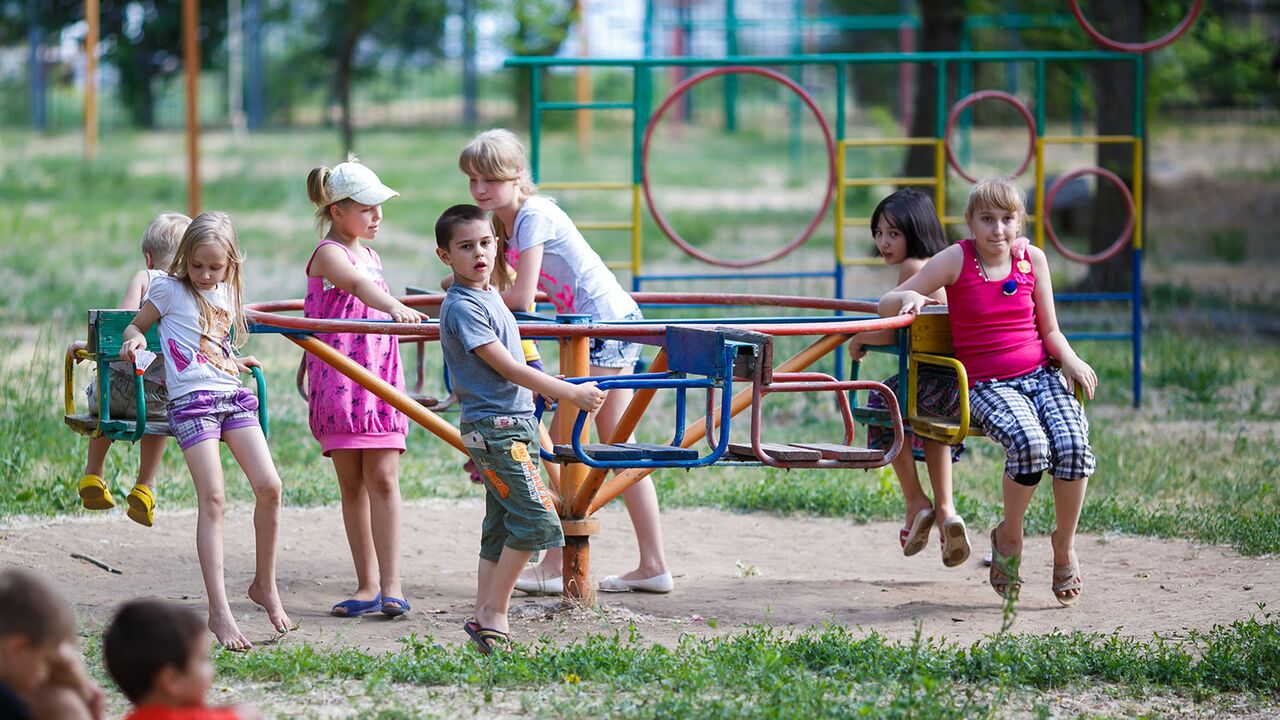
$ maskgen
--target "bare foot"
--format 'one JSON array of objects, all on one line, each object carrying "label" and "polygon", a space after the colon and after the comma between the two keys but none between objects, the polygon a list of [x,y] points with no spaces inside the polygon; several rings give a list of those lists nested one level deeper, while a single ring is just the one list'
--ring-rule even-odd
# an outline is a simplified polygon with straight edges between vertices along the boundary
[{"label": "bare foot", "polygon": [[208,627],[214,634],[219,643],[230,651],[246,651],[253,648],[252,643],[242,634],[228,608],[225,613],[211,611],[209,615]]},{"label": "bare foot", "polygon": [[256,578],[250,586],[247,593],[250,600],[264,608],[273,627],[280,633],[288,632],[292,627],[292,622],[285,612],[274,584],[265,587]]}]

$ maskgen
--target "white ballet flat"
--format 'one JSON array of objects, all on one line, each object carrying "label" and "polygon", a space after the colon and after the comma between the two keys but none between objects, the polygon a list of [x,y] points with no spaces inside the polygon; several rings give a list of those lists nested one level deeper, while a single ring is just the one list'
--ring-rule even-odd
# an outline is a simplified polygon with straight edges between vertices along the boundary
[{"label": "white ballet flat", "polygon": [[672,576],[668,571],[659,575],[645,579],[630,580],[611,575],[600,581],[599,590],[605,592],[632,592],[632,591],[663,594],[671,592],[674,586]]},{"label": "white ballet flat", "polygon": [[560,575],[539,580],[527,580],[523,578],[518,578],[515,584],[515,589],[533,595],[554,595],[563,594],[563,579]]}]

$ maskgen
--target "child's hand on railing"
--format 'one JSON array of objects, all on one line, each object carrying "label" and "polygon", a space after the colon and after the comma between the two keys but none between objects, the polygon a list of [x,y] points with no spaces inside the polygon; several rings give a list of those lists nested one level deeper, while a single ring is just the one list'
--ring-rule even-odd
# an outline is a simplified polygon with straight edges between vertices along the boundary
[{"label": "child's hand on railing", "polygon": [[124,339],[121,344],[120,359],[132,362],[135,360],[135,354],[137,351],[145,348],[147,343],[145,336],[138,334],[137,336]]},{"label": "child's hand on railing", "polygon": [[397,301],[389,311],[394,321],[398,323],[421,323],[425,317],[423,314]]},{"label": "child's hand on railing", "polygon": [[253,356],[243,356],[235,359],[237,367],[240,373],[250,373],[252,367],[262,367],[261,363]]}]

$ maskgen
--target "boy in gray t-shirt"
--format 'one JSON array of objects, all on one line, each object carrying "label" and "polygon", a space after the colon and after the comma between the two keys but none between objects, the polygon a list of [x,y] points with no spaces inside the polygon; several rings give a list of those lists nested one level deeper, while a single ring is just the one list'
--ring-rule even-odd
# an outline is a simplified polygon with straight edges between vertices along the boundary
[{"label": "boy in gray t-shirt", "polygon": [[515,582],[533,551],[563,546],[563,535],[550,493],[543,484],[534,455],[540,444],[531,391],[569,403],[593,413],[604,401],[604,393],[592,382],[574,385],[526,366],[515,319],[490,281],[498,244],[486,212],[473,205],[456,205],[445,211],[436,223],[437,254],[452,270],[454,280],[440,309],[441,345],[461,407],[460,429],[464,446],[484,477],[487,491],[481,545],[475,617],[463,627],[481,652],[488,654],[496,644],[508,642],[508,604]]}]

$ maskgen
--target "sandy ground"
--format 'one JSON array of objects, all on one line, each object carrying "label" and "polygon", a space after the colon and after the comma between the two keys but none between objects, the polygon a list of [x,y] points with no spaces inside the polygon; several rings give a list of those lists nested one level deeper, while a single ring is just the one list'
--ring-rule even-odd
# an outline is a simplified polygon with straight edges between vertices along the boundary
[{"label": "sandy ground", "polygon": [[[671,510],[664,513],[668,558],[678,585],[671,595],[599,594],[599,608],[567,607],[556,598],[513,597],[513,631],[518,640],[546,636],[558,643],[635,624],[646,642],[672,644],[681,634],[720,635],[754,623],[800,628],[832,622],[906,641],[920,622],[924,634],[966,644],[1000,629],[1001,606],[976,558],[989,546],[985,528],[971,528],[975,557],[960,569],[944,569],[934,543],[915,558],[902,558],[893,523],[858,525],[835,519],[737,514],[708,510]],[[1168,636],[1250,616],[1261,602],[1280,607],[1280,558],[1244,558],[1227,548],[1148,538],[1083,536],[1078,544],[1086,584],[1082,600],[1071,609],[1060,608],[1049,591],[1051,558],[1047,538],[1029,538],[1024,564],[1025,585],[1014,630],[1032,633],[1079,630],[1149,637],[1153,631]],[[477,501],[430,501],[406,507],[403,577],[414,612],[392,622],[375,615],[352,620],[329,617],[328,608],[352,588],[354,578],[337,508],[287,509],[282,519],[279,577],[284,604],[299,627],[284,642],[304,641],[322,647],[354,647],[375,651],[395,649],[399,637],[412,633],[452,644],[466,640],[460,626],[471,610],[482,505]],[[48,521],[15,520],[0,529],[0,562],[39,568],[52,576],[69,597],[90,632],[102,627],[119,601],[142,594],[173,598],[203,609],[204,594],[194,547],[194,511],[162,512],[151,530],[133,524],[120,512]],[[226,521],[227,582],[242,630],[257,644],[272,635],[265,615],[243,595],[253,574],[251,509],[233,506]],[[628,570],[636,554],[624,511],[612,508],[600,514],[603,530],[592,542],[595,575]],[[71,555],[88,555],[123,571],[113,575]]]}]

